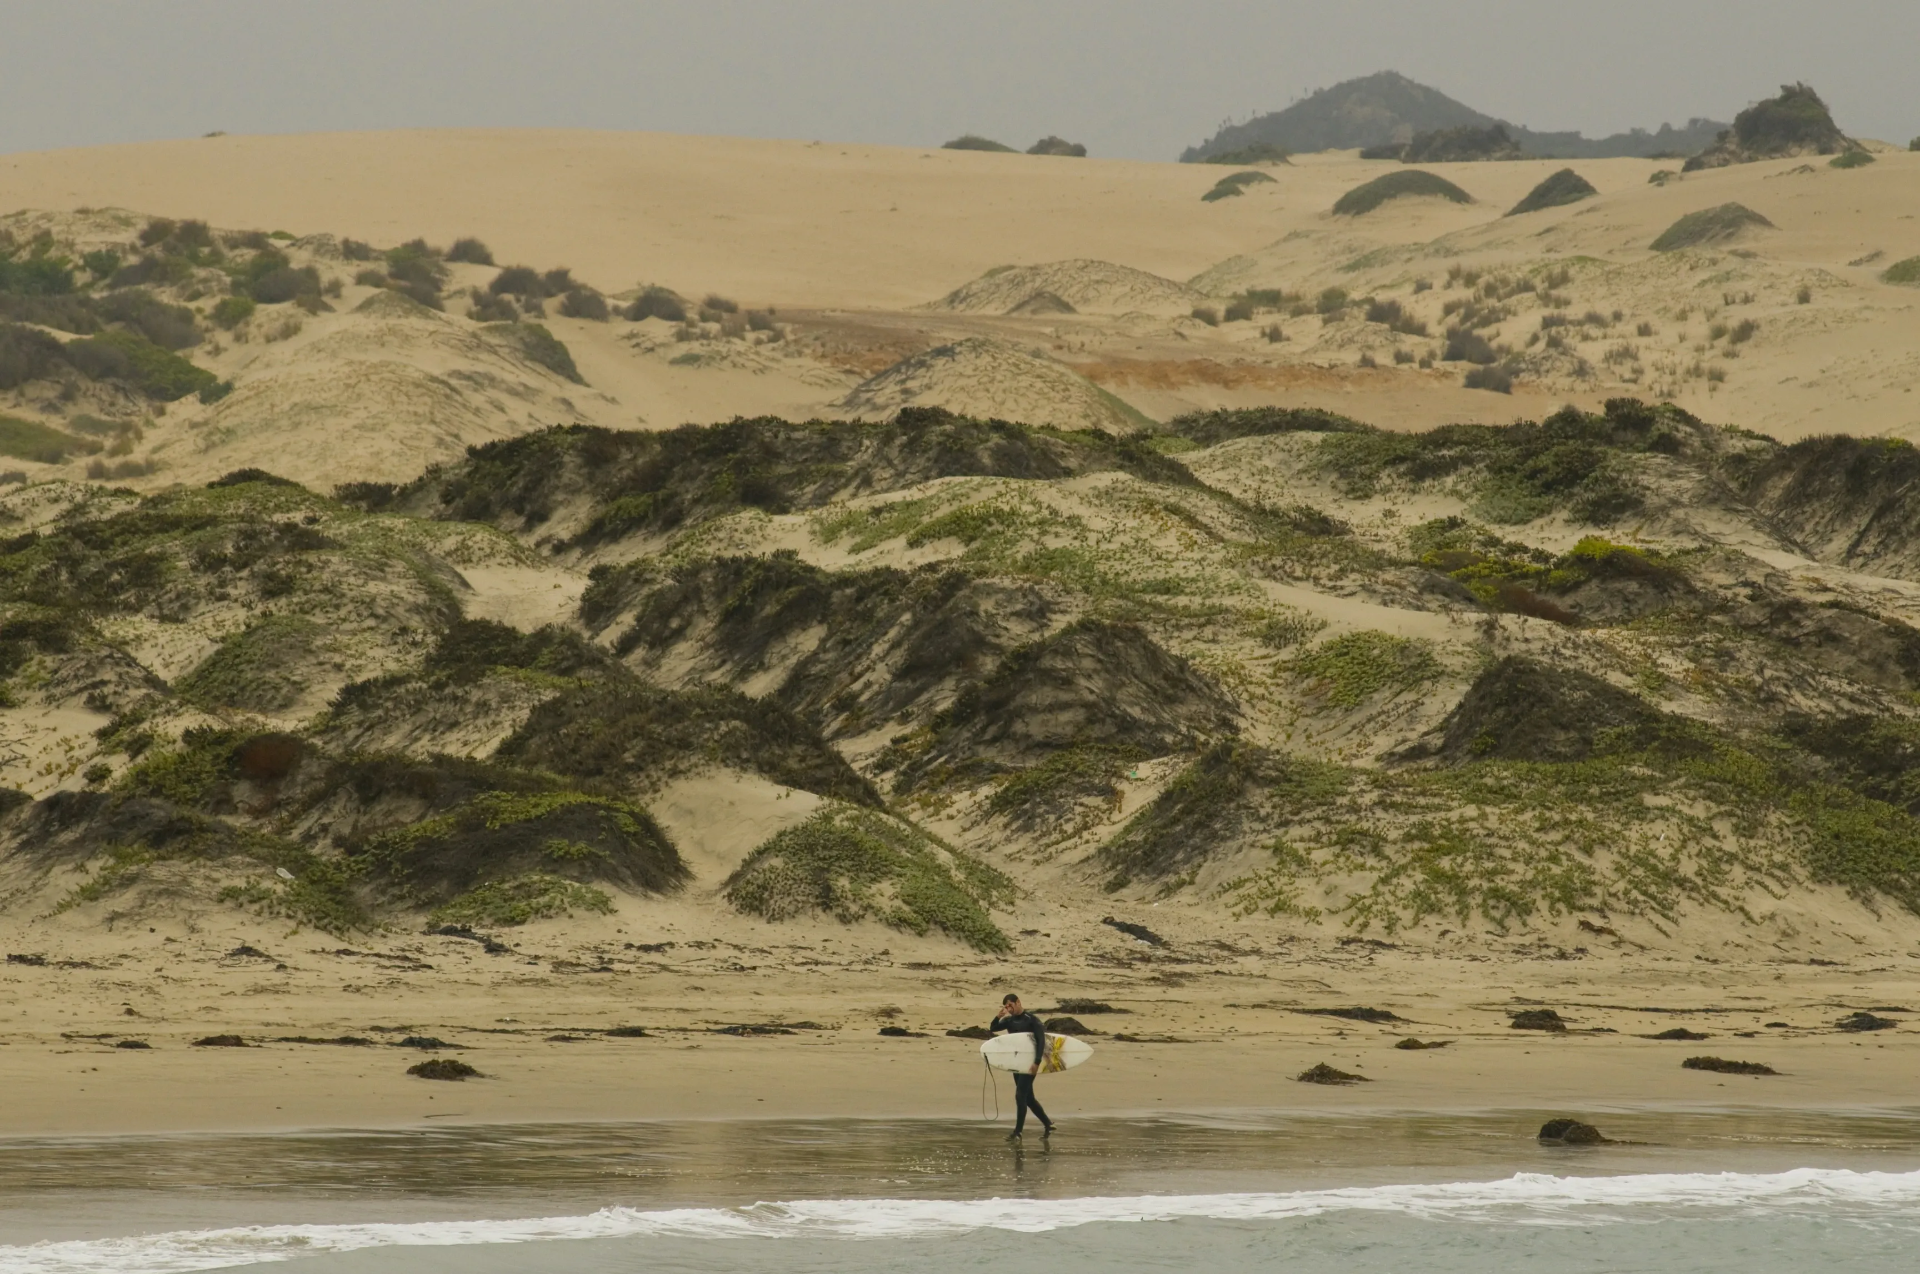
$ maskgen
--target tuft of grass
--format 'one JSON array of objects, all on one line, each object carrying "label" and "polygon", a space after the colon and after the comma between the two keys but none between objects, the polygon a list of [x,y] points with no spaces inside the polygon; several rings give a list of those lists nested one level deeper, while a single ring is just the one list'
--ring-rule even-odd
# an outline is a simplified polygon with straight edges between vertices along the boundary
[{"label": "tuft of grass", "polygon": [[1420,197],[1436,197],[1463,204],[1474,202],[1470,195],[1452,182],[1423,170],[1413,169],[1389,173],[1346,192],[1332,207],[1334,215],[1353,216],[1363,215],[1394,199]]},{"label": "tuft of grass", "polygon": [[1862,149],[1850,149],[1830,160],[1829,166],[1838,169],[1852,169],[1866,166],[1876,162],[1875,156]]},{"label": "tuft of grass", "polygon": [[74,456],[95,454],[102,449],[102,444],[94,440],[77,437],[43,424],[6,415],[0,415],[0,455],[47,464],[59,464]]},{"label": "tuft of grass", "polygon": [[1203,202],[1211,202],[1241,195],[1247,186],[1264,183],[1273,183],[1275,179],[1268,174],[1252,170],[1234,173],[1222,178],[1207,192],[1201,196]]},{"label": "tuft of grass", "polygon": [[1597,189],[1572,169],[1567,167],[1554,173],[1537,185],[1505,215],[1509,217],[1571,204],[1598,195]]},{"label": "tuft of grass", "polygon": [[479,238],[464,237],[454,241],[445,253],[444,261],[491,266],[496,263],[490,250]]},{"label": "tuft of grass", "polygon": [[[496,927],[519,926],[534,920],[569,915],[576,911],[610,915],[614,908],[611,896],[601,888],[543,873],[527,873],[507,879],[487,882],[452,899],[429,915],[429,924],[436,926],[447,924]],[[551,857],[567,859],[570,854],[550,852]],[[558,842],[574,850],[573,842]]]},{"label": "tuft of grass", "polygon": [[870,810],[834,803],[823,808],[806,822],[780,832],[754,850],[724,884],[725,896],[737,909],[775,922],[818,911],[848,923],[868,918],[921,935],[937,928],[979,950],[998,953],[1010,950],[1010,942],[988,915],[987,907],[1012,901],[1016,891],[1012,881],[992,867],[941,844],[914,826]]},{"label": "tuft of grass", "polygon": [[1360,630],[1327,640],[1296,657],[1290,664],[1295,676],[1312,684],[1316,693],[1328,703],[1340,707],[1355,707],[1382,693],[1403,691],[1436,679],[1442,671],[1429,642],[1399,637],[1377,630]]},{"label": "tuft of grass", "polygon": [[1678,219],[1650,245],[1654,252],[1668,252],[1691,247],[1705,246],[1730,240],[1753,228],[1775,228],[1772,222],[1762,215],[1734,201],[1714,207],[1690,213]]},{"label": "tuft of grass", "polygon": [[503,341],[532,362],[576,384],[586,384],[567,347],[542,324],[529,322],[487,323],[481,330]]},{"label": "tuft of grass", "polygon": [[1888,283],[1902,285],[1920,285],[1920,256],[1913,256],[1897,262],[1882,272],[1880,276],[1881,280]]}]

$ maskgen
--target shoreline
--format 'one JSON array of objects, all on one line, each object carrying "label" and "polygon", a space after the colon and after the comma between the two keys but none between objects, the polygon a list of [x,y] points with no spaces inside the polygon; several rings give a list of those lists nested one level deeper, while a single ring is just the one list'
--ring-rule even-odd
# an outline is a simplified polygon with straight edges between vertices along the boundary
[{"label": "shoreline", "polygon": [[[141,1052],[98,1046],[28,1051],[16,1043],[0,1050],[0,1085],[11,1097],[0,1112],[0,1139],[399,1129],[438,1126],[855,1120],[980,1120],[982,1074],[969,1041],[781,1039],[708,1040],[692,1045],[647,1039],[514,1044],[427,1053],[391,1046],[278,1045],[207,1049],[172,1043]],[[1918,1050],[1906,1041],[1859,1047],[1822,1038],[1741,1042],[1738,1056],[1772,1065],[1778,1076],[1735,1076],[1683,1070],[1679,1062],[1700,1046],[1587,1038],[1550,1041],[1462,1038],[1440,1054],[1400,1052],[1389,1037],[1342,1040],[1266,1039],[1175,1046],[1096,1043],[1096,1059],[1072,1075],[1043,1078],[1040,1096],[1056,1119],[1266,1119],[1311,1116],[1432,1116],[1523,1112],[1582,1115],[1740,1110],[1844,1114],[1920,1112],[1912,1076]],[[454,1084],[410,1078],[405,1068],[426,1056],[461,1057],[484,1076]],[[1297,1083],[1292,1076],[1323,1059],[1369,1075],[1370,1082],[1336,1088]],[[1011,1084],[999,1085],[1002,1123],[1012,1115]],[[1205,1097],[1194,1093],[1195,1075],[1204,1075]]]}]

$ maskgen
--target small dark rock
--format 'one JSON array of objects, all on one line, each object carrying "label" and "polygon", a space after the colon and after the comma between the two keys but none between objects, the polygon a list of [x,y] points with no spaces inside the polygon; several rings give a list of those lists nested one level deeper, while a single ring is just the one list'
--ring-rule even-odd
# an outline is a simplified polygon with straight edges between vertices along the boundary
[{"label": "small dark rock", "polygon": [[1695,1056],[1683,1061],[1682,1066],[1686,1069],[1741,1075],[1777,1075],[1777,1071],[1765,1064],[1731,1060],[1708,1056]]},{"label": "small dark rock", "polygon": [[645,1028],[636,1026],[620,1026],[605,1031],[604,1035],[615,1038],[650,1038],[649,1033]]},{"label": "small dark rock", "polygon": [[453,937],[475,942],[481,945],[487,954],[508,954],[512,951],[509,946],[474,930],[470,926],[447,924],[426,929],[428,935]]},{"label": "small dark rock", "polygon": [[1558,1033],[1564,1033],[1567,1029],[1567,1023],[1552,1009],[1530,1009],[1511,1014],[1510,1029],[1525,1030],[1534,1030]]},{"label": "small dark rock", "polygon": [[1044,1020],[1043,1024],[1046,1031],[1065,1034],[1092,1034],[1096,1033],[1071,1016],[1061,1016]]},{"label": "small dark rock", "polygon": [[896,1026],[886,1026],[880,1028],[878,1033],[882,1036],[901,1038],[925,1038],[927,1033],[914,1031],[904,1027]]},{"label": "small dark rock", "polygon": [[1300,1014],[1331,1017],[1370,1023],[1388,1023],[1405,1021],[1390,1011],[1367,1007],[1342,1007],[1338,1008],[1311,1008],[1294,1010]]},{"label": "small dark rock", "polygon": [[1143,926],[1129,922],[1121,921],[1111,916],[1102,918],[1101,923],[1155,947],[1166,946],[1165,939]]},{"label": "small dark rock", "polygon": [[146,1050],[151,1049],[151,1045],[145,1041],[134,1039],[124,1039],[117,1042],[113,1047],[121,1049]]},{"label": "small dark rock", "polygon": [[48,963],[46,957],[41,954],[23,954],[9,953],[6,958],[7,963],[37,967],[44,967]]},{"label": "small dark rock", "polygon": [[1857,1011],[1839,1020],[1834,1024],[1840,1030],[1850,1032],[1864,1032],[1891,1029],[1901,1024],[1895,1020],[1877,1016],[1871,1012]]},{"label": "small dark rock", "polygon": [[1693,1031],[1682,1027],[1676,1027],[1654,1034],[1641,1037],[1656,1040],[1669,1040],[1698,1041],[1710,1038],[1710,1034]]},{"label": "small dark rock", "polygon": [[248,944],[242,944],[226,953],[227,958],[250,958],[273,959],[270,955]]},{"label": "small dark rock", "polygon": [[1786,1029],[1790,1029],[1790,1024],[1783,1021],[1775,1021],[1762,1024],[1767,1028]]},{"label": "small dark rock", "polygon": [[1413,1037],[1409,1037],[1399,1041],[1394,1047],[1399,1050],[1424,1050],[1444,1048],[1451,1045],[1455,1041],[1424,1041]]},{"label": "small dark rock", "polygon": [[1537,1136],[1541,1142],[1550,1144],[1581,1145],[1608,1144],[1609,1139],[1603,1136],[1595,1126],[1569,1118],[1561,1118],[1548,1121],[1542,1126]]},{"label": "small dark rock", "polygon": [[1373,1082],[1367,1077],[1341,1071],[1325,1063],[1319,1063],[1295,1077],[1297,1082],[1326,1085],[1347,1085],[1363,1082]]},{"label": "small dark rock", "polygon": [[579,1042],[586,1042],[586,1037],[576,1035],[564,1034],[556,1034],[546,1037],[546,1042],[560,1042],[564,1043]]},{"label": "small dark rock", "polygon": [[453,1048],[458,1047],[435,1037],[425,1036],[409,1035],[394,1043],[394,1046],[427,1050]]},{"label": "small dark rock", "polygon": [[713,1028],[714,1033],[718,1033],[741,1037],[788,1035],[797,1033],[792,1029],[783,1025],[771,1024],[737,1024]]},{"label": "small dark rock", "polygon": [[325,1037],[293,1036],[289,1037],[277,1037],[274,1042],[316,1045],[358,1046],[372,1046],[375,1042],[369,1038],[351,1036]]},{"label": "small dark rock", "polygon": [[991,1038],[991,1033],[987,1028],[979,1026],[970,1026],[962,1028],[949,1030],[945,1033],[950,1037],[969,1039],[985,1040]]},{"label": "small dark rock", "polygon": [[406,1074],[424,1079],[458,1081],[481,1075],[474,1067],[456,1059],[435,1058],[415,1064],[407,1069]]},{"label": "small dark rock", "polygon": [[1056,1009],[1059,1013],[1081,1015],[1110,1014],[1129,1014],[1131,1010],[1116,1007],[1106,1003],[1090,999],[1068,998],[1060,1001]]},{"label": "small dark rock", "polygon": [[222,1034],[209,1036],[193,1041],[193,1046],[200,1047],[249,1047],[245,1040],[237,1034]]}]

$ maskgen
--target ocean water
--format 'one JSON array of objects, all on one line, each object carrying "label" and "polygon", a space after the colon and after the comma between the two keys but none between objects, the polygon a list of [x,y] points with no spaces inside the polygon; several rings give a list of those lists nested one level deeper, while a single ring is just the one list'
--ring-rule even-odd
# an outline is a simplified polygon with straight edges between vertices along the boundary
[{"label": "ocean water", "polygon": [[607,1271],[1044,1271],[1438,1271],[1727,1271],[1804,1274],[1810,1261],[1841,1272],[1920,1269],[1920,1111],[1585,1112],[1621,1144],[1587,1148],[1541,1147],[1532,1135],[1553,1112],[1084,1120],[1047,1143],[1005,1144],[1005,1125],[948,1121],[767,1121],[455,1127],[262,1135],[0,1140],[0,1274],[138,1274],[268,1265],[322,1274],[351,1271],[567,1274]]}]

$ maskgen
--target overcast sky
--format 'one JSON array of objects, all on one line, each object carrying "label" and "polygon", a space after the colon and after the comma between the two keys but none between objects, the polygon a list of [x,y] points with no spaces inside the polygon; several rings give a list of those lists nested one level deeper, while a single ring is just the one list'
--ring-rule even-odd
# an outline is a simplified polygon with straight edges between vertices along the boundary
[{"label": "overcast sky", "polygon": [[1218,127],[1353,76],[1394,68],[1475,108],[1529,127],[1603,133],[1703,115],[1721,119],[1796,78],[1818,88],[1847,132],[1902,143],[1920,131],[1920,4],[1912,0],[1717,0],[1530,0],[1105,0],[541,0],[525,3],[416,0],[0,0],[0,153],[226,132],[253,133],[461,126],[588,127],[928,145],[973,130],[1023,147],[1049,132],[1086,143],[1096,155],[1168,160]]}]

